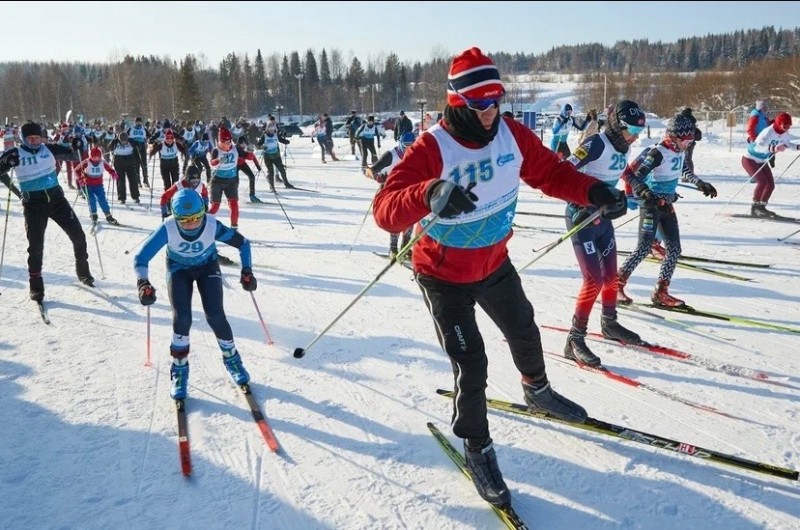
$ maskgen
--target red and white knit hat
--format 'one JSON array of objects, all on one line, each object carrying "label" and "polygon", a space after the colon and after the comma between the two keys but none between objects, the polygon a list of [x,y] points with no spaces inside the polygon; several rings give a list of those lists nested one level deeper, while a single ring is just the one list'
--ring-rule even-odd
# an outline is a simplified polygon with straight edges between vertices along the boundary
[{"label": "red and white knit hat", "polygon": [[486,99],[501,98],[505,92],[499,72],[496,66],[490,58],[483,54],[479,48],[473,47],[457,55],[452,61],[448,75],[448,95],[447,102],[450,107],[466,106],[465,102],[459,95],[469,99]]}]

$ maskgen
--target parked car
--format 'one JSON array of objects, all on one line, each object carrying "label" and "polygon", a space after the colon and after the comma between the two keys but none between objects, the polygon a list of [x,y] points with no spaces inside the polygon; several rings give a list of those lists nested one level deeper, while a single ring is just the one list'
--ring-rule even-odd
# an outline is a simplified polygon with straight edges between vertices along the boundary
[{"label": "parked car", "polygon": [[382,121],[380,124],[386,131],[394,131],[397,118],[393,117],[391,117]]},{"label": "parked car", "polygon": [[283,136],[288,138],[294,136],[303,136],[303,132],[300,128],[295,122],[291,124],[282,125],[280,130]]},{"label": "parked car", "polygon": [[346,138],[350,136],[343,120],[338,122],[332,122],[333,127],[333,131],[331,136],[335,138]]}]

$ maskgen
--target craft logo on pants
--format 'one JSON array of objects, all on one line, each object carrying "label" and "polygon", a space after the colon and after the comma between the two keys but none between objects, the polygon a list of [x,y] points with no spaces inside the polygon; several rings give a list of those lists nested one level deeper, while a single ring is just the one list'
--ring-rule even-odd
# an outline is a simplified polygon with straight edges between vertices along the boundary
[{"label": "craft logo on pants", "polygon": [[459,343],[463,352],[467,350],[467,345],[462,332],[460,326],[457,325],[453,328],[456,333]]},{"label": "craft logo on pants", "polygon": [[583,243],[584,248],[587,255],[594,254],[596,251],[594,244],[592,241],[588,241]]}]

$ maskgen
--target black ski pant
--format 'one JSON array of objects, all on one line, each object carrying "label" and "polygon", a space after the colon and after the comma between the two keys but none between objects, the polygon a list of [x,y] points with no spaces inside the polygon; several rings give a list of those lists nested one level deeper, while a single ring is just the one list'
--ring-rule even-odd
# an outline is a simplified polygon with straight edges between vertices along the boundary
[{"label": "black ski pant", "polygon": [[246,163],[243,165],[238,167],[238,171],[239,170],[246,174],[249,180],[249,195],[254,197],[255,193],[255,176],[250,167]]},{"label": "black ski pant", "polygon": [[169,188],[180,180],[180,172],[179,163],[177,158],[170,158],[172,159],[161,160],[160,166],[160,170],[165,191]]},{"label": "black ski pant", "polygon": [[375,164],[378,159],[374,139],[366,139],[362,138],[360,141],[361,161],[361,165],[362,169],[367,167],[367,163],[366,159],[367,155],[367,152],[369,152],[371,156],[371,164]]},{"label": "black ski pant", "polygon": [[267,170],[267,176],[270,190],[274,190],[275,169],[277,168],[284,183],[284,185],[288,184],[288,180],[286,176],[286,171],[282,160],[279,156],[274,158],[265,156],[263,158],[265,166]]},{"label": "black ski pant", "polygon": [[207,158],[204,154],[203,156],[198,156],[193,158],[193,162],[197,167],[201,168],[205,167],[206,177],[207,184],[211,179],[211,168]]},{"label": "black ski pant", "polygon": [[134,149],[134,154],[137,158],[138,163],[136,168],[137,174],[137,179],[138,181],[139,167],[141,167],[141,174],[144,178],[143,183],[149,184],[148,170],[147,166],[148,162],[147,153],[147,147],[146,143],[134,142],[132,140],[131,144]]},{"label": "black ski pant", "polygon": [[90,275],[89,268],[86,238],[81,223],[65,197],[60,185],[47,190],[23,193],[23,212],[28,243],[28,270],[30,275],[35,276],[41,275],[43,258],[45,232],[50,218],[54,220],[68,236],[72,242],[76,265],[76,274],[80,277]]},{"label": "black ski pant", "polygon": [[192,323],[192,299],[195,281],[199,293],[207,322],[218,339],[228,341],[233,340],[232,330],[224,311],[222,278],[218,261],[214,260],[202,266],[191,268],[182,268],[170,273],[168,280],[168,291],[173,317],[173,333],[188,337]]},{"label": "black ski pant", "polygon": [[454,376],[455,391],[452,425],[454,434],[462,438],[487,439],[489,435],[485,390],[487,383],[487,357],[485,345],[475,319],[475,303],[479,305],[498,327],[506,339],[515,365],[526,380],[541,381],[546,377],[540,333],[534,319],[534,309],[524,293],[519,276],[510,260],[506,259],[504,263],[484,280],[467,284],[454,284],[427,275],[417,274],[416,280],[422,291],[425,302],[433,318],[439,343],[450,358]]},{"label": "black ski pant", "polygon": [[127,187],[129,184],[130,190],[130,195],[133,200],[138,201],[140,196],[139,191],[139,181],[137,172],[138,168],[138,160],[135,154],[126,156],[120,155],[116,156],[114,162],[114,168],[118,175],[117,187],[118,201],[127,201]]}]

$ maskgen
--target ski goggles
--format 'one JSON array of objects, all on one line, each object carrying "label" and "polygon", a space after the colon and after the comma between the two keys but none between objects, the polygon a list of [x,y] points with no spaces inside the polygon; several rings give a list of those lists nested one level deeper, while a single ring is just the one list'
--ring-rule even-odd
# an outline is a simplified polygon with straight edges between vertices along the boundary
[{"label": "ski goggles", "polygon": [[646,127],[642,126],[629,125],[623,122],[621,122],[622,127],[628,131],[631,135],[638,135],[642,133]]},{"label": "ski goggles", "polygon": [[476,99],[467,98],[459,92],[455,88],[451,82],[449,82],[448,86],[465,104],[470,109],[482,113],[490,109],[499,107],[500,98]]},{"label": "ski goggles", "polygon": [[176,217],[176,221],[182,225],[191,224],[195,223],[202,220],[206,212],[200,212],[195,214],[186,216]]}]

